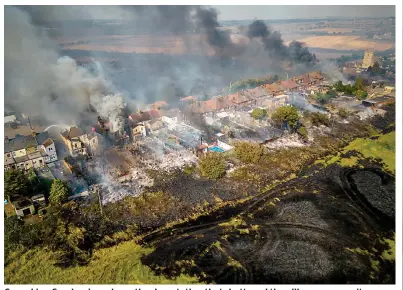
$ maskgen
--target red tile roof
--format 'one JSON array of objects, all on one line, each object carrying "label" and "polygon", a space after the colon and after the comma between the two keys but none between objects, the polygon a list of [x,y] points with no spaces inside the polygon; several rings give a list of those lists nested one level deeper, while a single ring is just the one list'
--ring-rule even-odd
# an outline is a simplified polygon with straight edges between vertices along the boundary
[{"label": "red tile roof", "polygon": [[161,116],[158,111],[154,109],[155,110],[151,110],[147,112],[151,115],[152,119],[157,119],[161,117]]},{"label": "red tile roof", "polygon": [[51,140],[50,138],[46,140],[43,144],[46,148],[47,147],[53,144],[52,138]]},{"label": "red tile roof", "polygon": [[294,81],[301,86],[305,86],[304,87],[309,85],[309,84],[313,82],[313,80],[312,80],[306,75],[301,75],[303,76],[296,77],[295,76]]},{"label": "red tile roof", "polygon": [[279,86],[279,84],[275,83],[271,84],[267,84],[262,86],[263,88],[271,94],[274,93],[282,92],[284,89]]},{"label": "red tile roof", "polygon": [[290,80],[285,80],[287,81],[283,81],[280,83],[280,87],[281,86],[286,89],[293,89],[298,88],[298,86],[294,81]]},{"label": "red tile roof", "polygon": [[267,92],[264,88],[260,86],[253,89],[246,90],[246,93],[251,97],[254,99],[260,98],[266,96],[267,96]]},{"label": "red tile roof", "polygon": [[319,71],[315,71],[307,74],[309,78],[321,80],[325,78],[324,77]]},{"label": "red tile roof", "polygon": [[151,120],[152,118],[149,112],[139,112],[141,113],[137,113],[129,115],[129,119],[137,123]]},{"label": "red tile roof", "polygon": [[168,105],[166,101],[158,101],[152,104],[151,105],[150,107],[154,109],[159,109],[164,107]]},{"label": "red tile roof", "polygon": [[186,96],[188,97],[181,98],[180,101],[197,101],[197,97],[193,96]]},{"label": "red tile roof", "polygon": [[157,119],[161,117],[159,111],[154,109],[155,110],[151,110],[144,112],[137,113],[129,115],[129,119],[136,123],[142,122],[149,121],[153,119]]},{"label": "red tile roof", "polygon": [[242,92],[237,92],[237,93],[229,95],[228,98],[232,103],[237,104],[241,104],[249,101],[251,98]]}]

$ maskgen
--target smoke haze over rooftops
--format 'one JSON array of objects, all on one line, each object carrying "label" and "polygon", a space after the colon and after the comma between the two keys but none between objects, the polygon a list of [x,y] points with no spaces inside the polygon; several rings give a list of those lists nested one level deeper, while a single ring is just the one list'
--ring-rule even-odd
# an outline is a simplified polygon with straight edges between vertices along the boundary
[{"label": "smoke haze over rooftops", "polygon": [[[308,50],[298,43],[285,46],[280,34],[271,30],[257,22],[249,34],[250,38],[259,38],[248,42],[234,42],[229,32],[219,29],[217,10],[209,7],[194,6],[23,6],[21,7],[5,7],[5,106],[23,112],[34,111],[53,121],[81,120],[87,116],[88,99],[96,110],[114,120],[121,119],[120,112],[125,103],[131,104],[131,110],[162,98],[173,104],[186,95],[193,94],[210,96],[237,79],[270,73],[283,72],[282,60],[286,59],[302,66],[314,64]],[[129,28],[158,37],[163,33],[175,35],[183,40],[186,52],[178,57],[155,54],[143,55],[127,54],[121,59],[125,70],[114,67],[107,63],[96,63],[86,67],[78,66],[74,60],[60,54],[59,48],[47,35],[56,29],[48,27],[47,22],[62,19],[80,18],[94,20],[100,18],[128,20]],[[106,24],[99,29],[93,23],[59,22],[57,32],[62,37],[72,30],[86,33],[87,29],[80,29],[80,25],[89,25],[102,34],[111,32],[115,35],[125,35],[127,26]],[[95,51],[90,51],[91,56],[97,59],[100,54]],[[208,48],[213,50],[215,56],[210,56],[206,53]],[[198,54],[189,53],[195,47],[199,50]]]}]

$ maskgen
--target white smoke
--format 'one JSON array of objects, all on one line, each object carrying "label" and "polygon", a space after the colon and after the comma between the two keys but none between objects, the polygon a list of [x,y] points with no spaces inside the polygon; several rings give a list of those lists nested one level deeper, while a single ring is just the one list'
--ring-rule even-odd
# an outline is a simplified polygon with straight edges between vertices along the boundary
[{"label": "white smoke", "polygon": [[112,131],[122,130],[124,123],[124,119],[122,115],[122,112],[125,107],[123,96],[118,94],[114,95],[108,95],[92,94],[90,98],[91,105],[95,108],[100,115],[109,119],[110,126]]},{"label": "white smoke", "polygon": [[102,68],[98,63],[94,73],[85,68],[78,66],[74,60],[68,57],[59,57],[56,48],[43,29],[38,28],[32,25],[30,17],[22,11],[14,7],[5,7],[5,105],[23,113],[40,115],[55,123],[63,122],[68,123],[86,117],[84,113],[88,108],[88,100],[101,116],[108,117],[113,126],[119,127],[122,119],[121,114],[124,104],[122,94],[108,94],[114,90],[113,86],[105,80]]}]

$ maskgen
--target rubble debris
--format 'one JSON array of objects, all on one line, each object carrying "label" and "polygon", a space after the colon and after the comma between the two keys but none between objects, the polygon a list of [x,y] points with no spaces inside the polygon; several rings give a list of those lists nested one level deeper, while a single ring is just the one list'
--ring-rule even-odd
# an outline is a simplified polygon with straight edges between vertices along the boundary
[{"label": "rubble debris", "polygon": [[143,161],[146,166],[150,169],[156,170],[160,170],[168,172],[172,172],[178,169],[183,168],[187,166],[197,164],[198,157],[191,152],[187,150],[183,149],[180,151],[172,151],[166,154],[162,154],[161,156],[153,156],[156,158],[150,158]]},{"label": "rubble debris", "polygon": [[290,135],[285,135],[279,138],[272,142],[270,142],[265,145],[269,151],[274,150],[285,148],[297,147],[301,147],[305,146],[304,142],[300,140],[298,134],[288,134]]}]

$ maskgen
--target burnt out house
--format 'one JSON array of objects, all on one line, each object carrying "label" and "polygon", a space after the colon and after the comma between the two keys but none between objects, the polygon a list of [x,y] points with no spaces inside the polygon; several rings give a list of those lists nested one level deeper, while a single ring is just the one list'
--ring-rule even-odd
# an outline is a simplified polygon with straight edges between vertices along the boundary
[{"label": "burnt out house", "polygon": [[31,200],[27,199],[19,199],[21,200],[13,201],[12,204],[15,210],[17,216],[21,218],[30,215],[35,214],[35,209],[34,205]]}]

